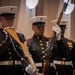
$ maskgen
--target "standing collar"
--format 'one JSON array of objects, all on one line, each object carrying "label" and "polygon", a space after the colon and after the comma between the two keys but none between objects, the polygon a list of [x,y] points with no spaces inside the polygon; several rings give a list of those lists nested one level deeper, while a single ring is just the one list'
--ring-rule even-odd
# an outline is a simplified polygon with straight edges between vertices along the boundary
[{"label": "standing collar", "polygon": [[33,35],[33,38],[35,38],[39,40],[42,40],[43,38],[43,36],[39,36]]}]

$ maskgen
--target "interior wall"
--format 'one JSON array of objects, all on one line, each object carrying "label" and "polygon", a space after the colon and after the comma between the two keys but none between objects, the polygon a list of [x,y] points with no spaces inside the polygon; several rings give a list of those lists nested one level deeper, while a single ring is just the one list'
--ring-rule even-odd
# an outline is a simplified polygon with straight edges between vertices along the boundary
[{"label": "interior wall", "polygon": [[44,13],[42,14],[47,16],[47,18],[46,25],[44,35],[48,37],[51,37],[52,35],[52,31],[53,33],[52,29],[53,23],[51,21],[56,19],[57,17],[57,13],[59,4],[59,0],[53,0],[55,1],[51,0],[44,0],[44,8],[43,6],[44,10]]},{"label": "interior wall", "polygon": [[39,14],[39,16],[43,15],[44,11],[44,0],[39,0],[38,5],[36,7],[36,16],[38,16]]},{"label": "interior wall", "polygon": [[[71,39],[75,41],[75,7],[71,15]],[[73,1],[71,2],[75,4],[75,0],[71,0]]]},{"label": "interior wall", "polygon": [[[52,27],[53,23],[51,21],[55,19],[57,20],[61,11],[62,11],[63,5],[63,0],[41,0],[44,1],[41,3],[38,5],[38,9],[40,8],[41,11],[43,12],[42,15],[46,15],[47,17],[46,25],[44,35],[48,37],[52,36]],[[75,38],[74,34],[75,30],[74,28],[75,28],[74,22],[75,18],[75,8],[74,11],[70,14],[69,15],[63,14],[61,21],[62,20],[68,20],[67,27],[65,34],[65,38],[66,37],[70,39],[74,40]],[[39,9],[37,12],[37,15],[41,15],[41,12],[40,14]],[[73,0],[72,1],[75,5],[74,1],[75,3],[75,0]],[[43,5],[42,3],[43,3],[45,4]],[[41,6],[42,5],[42,8]]]},{"label": "interior wall", "polygon": [[[10,5],[14,5],[18,7],[16,14],[16,18],[13,26],[14,26],[17,31],[25,35],[26,39],[30,38],[31,36],[32,38],[33,33],[32,29],[32,25],[30,24],[29,23],[29,19],[34,16],[37,15],[43,15],[47,16],[47,18],[45,30],[44,35],[48,37],[52,36],[52,28],[51,28],[53,24],[50,22],[53,20],[58,18],[56,17],[58,17],[62,7],[62,2],[63,4],[62,0],[39,0],[39,2],[37,6],[37,7],[36,11],[35,9],[30,10],[26,5],[26,0],[0,0],[0,6]],[[69,20],[69,21],[66,31],[65,35],[66,37],[71,39],[74,40],[75,40],[75,33],[74,35],[75,29],[75,22],[74,24],[75,16],[75,8],[74,10],[70,15],[66,15],[66,17],[64,14],[63,20],[64,18],[68,20]],[[72,0],[73,3],[75,3],[75,0]]]},{"label": "interior wall", "polygon": [[16,29],[17,28],[16,30],[19,32],[24,34],[26,38],[27,39],[31,37],[33,35],[32,26],[33,25],[29,24],[29,19],[33,16],[35,15],[35,9],[30,10],[26,5],[26,1],[25,0],[21,0],[19,11],[18,20],[17,25]]}]

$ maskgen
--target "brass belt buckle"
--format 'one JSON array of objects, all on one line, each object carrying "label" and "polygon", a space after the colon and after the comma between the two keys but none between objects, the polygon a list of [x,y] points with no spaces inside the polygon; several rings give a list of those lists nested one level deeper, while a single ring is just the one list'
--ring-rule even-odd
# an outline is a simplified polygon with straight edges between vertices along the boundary
[{"label": "brass belt buckle", "polygon": [[61,65],[65,65],[65,61],[61,61]]},{"label": "brass belt buckle", "polygon": [[13,61],[11,60],[9,60],[8,63],[9,65],[13,65]]}]

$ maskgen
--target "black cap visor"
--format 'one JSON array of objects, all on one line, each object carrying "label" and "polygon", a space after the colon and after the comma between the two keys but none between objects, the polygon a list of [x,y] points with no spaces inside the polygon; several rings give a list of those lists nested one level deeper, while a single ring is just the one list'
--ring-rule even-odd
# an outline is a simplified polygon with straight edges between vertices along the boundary
[{"label": "black cap visor", "polygon": [[45,26],[45,22],[35,22],[31,25],[40,26]]},{"label": "black cap visor", "polygon": [[15,14],[13,13],[2,13],[0,16],[1,16],[8,18],[12,18],[10,19],[15,18]]}]

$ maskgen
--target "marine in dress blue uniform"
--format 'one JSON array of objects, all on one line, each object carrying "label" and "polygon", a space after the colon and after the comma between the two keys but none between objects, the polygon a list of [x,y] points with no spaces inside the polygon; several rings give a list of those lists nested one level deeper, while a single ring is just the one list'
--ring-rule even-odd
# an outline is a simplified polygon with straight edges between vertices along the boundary
[{"label": "marine in dress blue uniform", "polygon": [[[45,56],[45,54],[48,52],[44,49],[46,49],[49,39],[50,38],[48,38],[44,36],[43,37],[43,32],[45,31],[43,31],[45,24],[45,22],[47,17],[45,16],[38,16],[30,19],[30,23],[34,24],[32,25],[34,29],[34,26],[38,27],[38,29],[40,29],[41,33],[40,31],[40,34],[36,34],[38,35],[34,34],[33,37],[27,40],[27,46],[30,53],[35,63],[35,64],[37,67],[40,73],[42,73],[42,70],[44,66],[44,62],[46,61]],[[38,33],[39,33],[39,30],[38,31],[37,29]],[[35,30],[35,32],[36,32],[36,31]]]},{"label": "marine in dress blue uniform", "polygon": [[[50,61],[53,65],[52,66],[51,65],[51,69],[52,67],[53,66],[54,70],[54,74],[52,75],[75,75],[75,68],[74,70],[75,66],[75,59],[74,61],[75,57],[75,42],[65,37],[64,37],[66,26],[68,21],[63,20],[59,23],[61,24],[59,25],[61,29],[61,37],[60,41],[56,41],[52,51],[52,55]],[[54,23],[57,21],[53,21]],[[53,69],[50,71],[52,72],[53,70]]]},{"label": "marine in dress blue uniform", "polygon": [[[42,71],[44,67],[46,60],[47,51],[48,43],[50,40],[50,38],[49,37],[45,37],[44,35],[44,31],[46,19],[48,17],[44,16],[34,16],[36,17],[32,17],[29,21],[31,25],[32,23],[32,29],[34,32],[34,34],[32,38],[28,39],[27,40],[27,46],[30,53],[35,63],[35,64],[37,67],[40,73],[42,73]],[[60,32],[60,28],[59,31],[58,29],[56,29]],[[53,26],[53,28],[54,28],[54,27]],[[56,27],[55,26],[55,28],[56,28]]]},{"label": "marine in dress blue uniform", "polygon": [[[0,29],[0,75],[24,75],[24,72],[26,72],[33,75],[35,72],[35,71],[32,66],[28,63],[24,61],[24,62],[22,62],[20,56],[26,59],[24,55],[24,52],[21,47],[13,38],[8,35],[10,34],[8,34],[3,30],[7,27],[11,27],[13,24],[15,16],[15,14],[17,7],[15,6],[4,6],[0,7],[0,21],[2,25]],[[25,38],[23,34],[19,33],[17,33],[17,37],[18,36],[20,41],[23,43],[25,42]],[[24,65],[22,64],[24,63]]]}]

